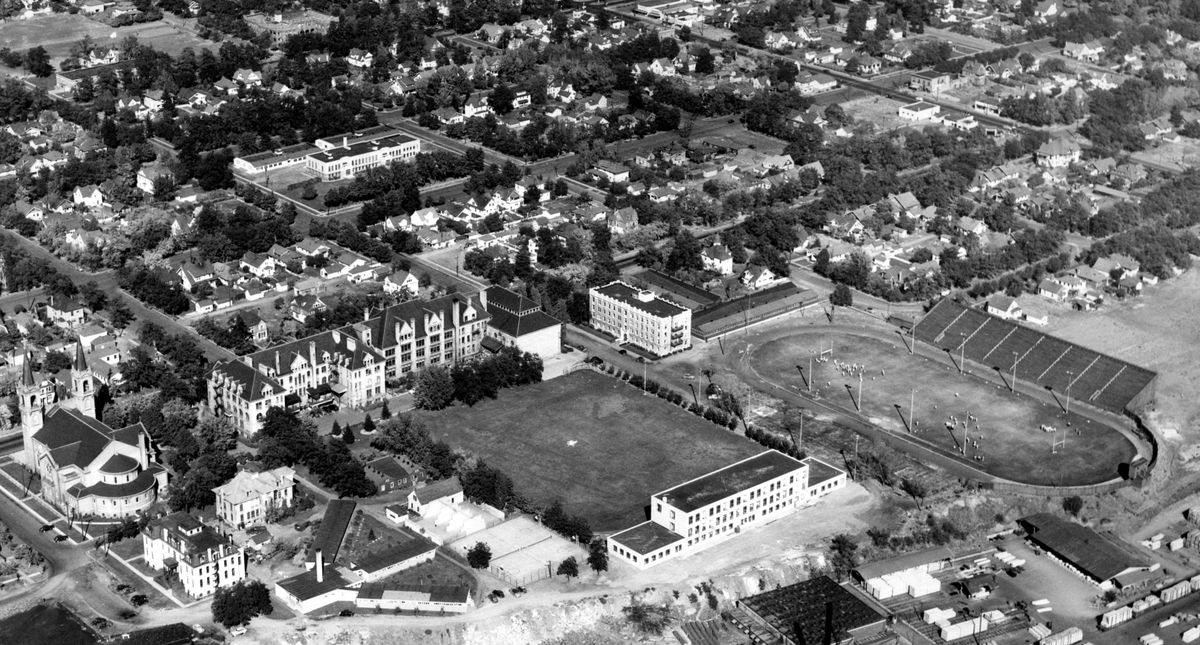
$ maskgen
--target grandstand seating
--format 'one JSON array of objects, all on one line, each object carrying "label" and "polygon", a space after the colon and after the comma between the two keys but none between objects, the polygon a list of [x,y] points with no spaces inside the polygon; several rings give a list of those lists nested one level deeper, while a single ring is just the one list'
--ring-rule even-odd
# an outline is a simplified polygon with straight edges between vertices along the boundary
[{"label": "grandstand seating", "polygon": [[945,298],[915,325],[914,334],[918,340],[938,348],[949,350],[956,356],[962,353],[971,361],[1009,373],[1015,360],[1018,381],[1037,383],[1064,395],[1069,388],[1071,398],[1111,412],[1122,413],[1128,408],[1144,405],[1153,396],[1154,372],[966,306]]}]

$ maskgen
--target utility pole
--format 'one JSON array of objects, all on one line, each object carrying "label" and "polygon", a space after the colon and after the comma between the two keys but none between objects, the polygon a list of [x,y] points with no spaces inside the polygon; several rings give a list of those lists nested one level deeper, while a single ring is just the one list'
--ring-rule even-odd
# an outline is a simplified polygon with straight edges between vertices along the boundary
[{"label": "utility pole", "polygon": [[1013,394],[1015,392],[1017,381],[1016,371],[1018,352],[1014,351],[1013,350],[1012,382],[1011,380],[1012,385],[1011,387]]}]

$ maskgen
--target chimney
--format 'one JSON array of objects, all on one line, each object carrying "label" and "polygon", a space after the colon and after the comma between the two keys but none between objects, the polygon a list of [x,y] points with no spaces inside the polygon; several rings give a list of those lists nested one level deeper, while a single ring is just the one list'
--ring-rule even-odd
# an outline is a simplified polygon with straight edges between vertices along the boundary
[{"label": "chimney", "polygon": [[394,322],[394,335],[397,343],[398,343],[401,335],[401,326],[400,322]]},{"label": "chimney", "polygon": [[460,325],[461,315],[461,303],[458,298],[454,298],[452,305],[452,318],[453,324],[456,328]]},{"label": "chimney", "polygon": [[276,375],[281,374],[279,353],[277,350],[275,353],[275,371]]},{"label": "chimney", "polygon": [[309,357],[310,365],[315,366],[316,364],[316,354],[315,341],[309,341]]},{"label": "chimney", "polygon": [[331,330],[331,336],[335,344],[340,344],[341,340],[341,332],[336,329]]},{"label": "chimney", "polygon": [[315,560],[316,581],[319,583],[323,583],[323,575],[324,561],[322,549],[318,548],[315,553],[316,562]]},{"label": "chimney", "polygon": [[487,310],[487,289],[484,289],[479,292],[479,297],[482,309]]},{"label": "chimney", "polygon": [[343,148],[348,149],[348,137],[344,136],[343,137],[343,142],[342,146]]},{"label": "chimney", "polygon": [[370,311],[369,307],[364,307],[363,312],[363,322],[367,322],[370,318]]}]

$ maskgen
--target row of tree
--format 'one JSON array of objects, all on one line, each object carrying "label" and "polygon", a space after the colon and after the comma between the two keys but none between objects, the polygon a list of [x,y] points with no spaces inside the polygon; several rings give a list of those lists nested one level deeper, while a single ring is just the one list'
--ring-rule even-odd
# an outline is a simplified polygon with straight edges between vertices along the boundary
[{"label": "row of tree", "polygon": [[470,406],[485,398],[496,398],[500,389],[540,382],[542,377],[542,362],[539,356],[510,347],[505,347],[495,354],[471,361],[458,363],[448,370],[437,366],[427,368],[418,375],[414,395],[414,404],[418,409],[431,410],[440,410],[449,406],[456,400]]}]

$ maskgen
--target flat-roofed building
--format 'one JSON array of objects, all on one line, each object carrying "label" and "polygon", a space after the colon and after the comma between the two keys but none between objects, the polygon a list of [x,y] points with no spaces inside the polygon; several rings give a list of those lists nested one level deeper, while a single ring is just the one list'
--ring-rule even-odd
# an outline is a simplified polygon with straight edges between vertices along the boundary
[{"label": "flat-roofed building", "polygon": [[651,499],[650,520],[610,537],[607,544],[610,554],[641,569],[654,565],[666,559],[692,554],[724,541],[743,531],[781,518],[846,485],[846,472],[814,458],[798,460],[774,450],[767,451],[654,495]]},{"label": "flat-roofed building", "polygon": [[290,37],[300,34],[324,34],[335,20],[334,16],[307,9],[296,11],[278,11],[270,15],[255,13],[246,14],[243,18],[253,31],[259,34],[264,33],[269,34],[272,43],[277,45],[285,42]]},{"label": "flat-roofed building", "polygon": [[186,593],[195,598],[202,598],[214,594],[219,587],[227,587],[245,579],[246,571],[244,552],[228,538],[186,513],[177,512],[149,523],[142,532],[145,563],[155,570],[165,570],[173,567]]},{"label": "flat-roofed building", "polygon": [[295,486],[295,471],[286,465],[275,469],[261,472],[240,471],[231,481],[214,489],[216,510],[217,517],[232,526],[239,528],[266,523],[268,513],[275,509],[281,509],[291,505]]},{"label": "flat-roofed building", "polygon": [[286,167],[305,164],[309,155],[319,150],[316,146],[305,143],[301,143],[273,150],[235,157],[232,163],[234,169],[249,174],[255,174]]},{"label": "flat-roofed building", "polygon": [[615,336],[619,342],[633,344],[657,356],[663,356],[691,348],[691,310],[668,301],[647,290],[639,290],[622,281],[615,281],[606,285],[590,289],[589,294],[592,325],[601,331]]},{"label": "flat-roofed building", "polygon": [[383,138],[351,144],[347,142],[342,146],[313,152],[306,157],[305,164],[306,170],[325,181],[351,178],[364,171],[400,160],[408,161],[414,159],[421,149],[420,140],[404,134],[395,134]]}]

